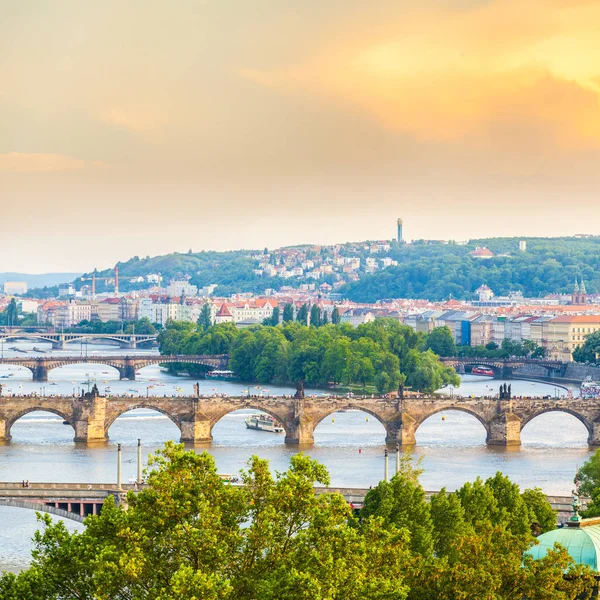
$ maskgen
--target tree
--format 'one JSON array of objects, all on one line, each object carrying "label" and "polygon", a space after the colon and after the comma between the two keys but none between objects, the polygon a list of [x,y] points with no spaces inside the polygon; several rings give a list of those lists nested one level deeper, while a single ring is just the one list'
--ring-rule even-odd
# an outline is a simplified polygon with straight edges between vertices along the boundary
[{"label": "tree", "polygon": [[339,310],[337,306],[335,306],[332,312],[331,319],[332,324],[337,325],[340,323],[340,317]]},{"label": "tree", "polygon": [[321,327],[321,309],[317,304],[313,304],[310,311],[310,325],[316,327]]},{"label": "tree", "polygon": [[583,363],[587,362],[592,363],[597,363],[600,358],[600,331],[595,332],[586,336],[584,344],[573,351],[573,360],[577,362]]},{"label": "tree", "polygon": [[579,469],[576,476],[576,481],[579,485],[579,490],[582,495],[587,496],[591,496],[595,489],[600,487],[600,449],[597,449],[594,453]]},{"label": "tree", "polygon": [[303,304],[298,310],[297,312],[296,319],[297,322],[303,325],[307,325],[308,313],[308,308],[306,304]]},{"label": "tree", "polygon": [[10,574],[0,577],[1,598],[24,600],[78,599],[129,600],[174,600],[182,598],[216,600],[293,600],[300,599],[363,600],[407,599],[408,589],[404,581],[410,558],[405,532],[386,528],[381,521],[371,520],[360,529],[354,526],[349,507],[340,494],[315,495],[313,485],[329,485],[329,475],[323,466],[302,454],[293,456],[289,470],[273,478],[266,461],[253,457],[242,475],[243,488],[229,485],[219,477],[214,460],[208,453],[199,454],[169,442],[151,461],[151,468],[147,473],[147,486],[137,494],[129,493],[127,511],[115,506],[111,496],[106,500],[101,515],[88,517],[85,531],[69,533],[61,522],[52,524],[48,516],[39,516],[45,529],[34,539],[35,549],[31,567],[17,576]]},{"label": "tree", "polygon": [[213,323],[211,306],[209,302],[205,302],[202,307],[197,323],[202,330],[204,331],[211,327]]},{"label": "tree", "polygon": [[430,505],[430,513],[433,525],[433,546],[435,551],[438,556],[444,556],[448,554],[450,550],[461,536],[474,533],[472,529],[468,524],[465,518],[465,512],[459,497],[455,494],[448,494],[444,487],[438,494],[434,494],[431,498]]},{"label": "tree", "polygon": [[431,349],[436,355],[444,357],[452,357],[456,356],[456,346],[450,330],[447,326],[434,328],[429,334],[426,339],[425,345],[425,349]]},{"label": "tree", "polygon": [[527,489],[521,494],[524,501],[528,508],[533,519],[532,524],[532,532],[536,535],[555,529],[557,522],[557,514],[548,501],[545,495],[540,488],[534,488],[532,489]]},{"label": "tree", "polygon": [[19,310],[15,298],[12,298],[9,304],[5,310],[5,319],[6,325],[10,327],[14,327],[18,325],[19,319],[18,320],[19,314]]},{"label": "tree", "polygon": [[414,553],[429,557],[433,554],[433,524],[424,491],[418,480],[421,470],[412,466],[410,455],[406,454],[402,457],[400,469],[389,482],[383,481],[367,493],[360,516],[364,519],[375,516],[382,518],[386,525],[408,530],[410,534],[410,548]]},{"label": "tree", "polygon": [[294,320],[294,308],[293,304],[289,303],[286,303],[284,307],[283,316],[283,321],[284,323],[291,322]]}]

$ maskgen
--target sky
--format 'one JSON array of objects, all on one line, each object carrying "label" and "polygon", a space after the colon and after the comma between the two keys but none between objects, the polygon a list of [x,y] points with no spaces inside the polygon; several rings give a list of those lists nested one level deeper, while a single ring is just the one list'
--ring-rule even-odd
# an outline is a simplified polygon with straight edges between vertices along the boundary
[{"label": "sky", "polygon": [[174,251],[276,247],[301,243],[329,243],[394,237],[396,218],[403,217],[406,238],[463,239],[486,236],[600,234],[600,0],[183,0],[104,0],[95,3],[76,0],[0,0],[0,208],[2,247],[0,271],[47,272],[108,268],[119,260]]}]

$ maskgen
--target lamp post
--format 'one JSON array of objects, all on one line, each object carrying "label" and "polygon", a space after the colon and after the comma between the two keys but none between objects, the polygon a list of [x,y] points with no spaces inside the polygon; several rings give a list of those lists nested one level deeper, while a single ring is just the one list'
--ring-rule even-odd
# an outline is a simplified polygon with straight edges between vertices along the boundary
[{"label": "lamp post", "polygon": [[141,439],[138,439],[137,452],[137,481],[138,485],[141,485],[142,481],[142,454]]},{"label": "lamp post", "polygon": [[122,452],[121,445],[120,442],[117,446],[117,489],[120,491],[122,488]]},{"label": "lamp post", "polygon": [[387,482],[389,478],[388,461],[388,449],[386,448],[384,452],[384,480]]}]

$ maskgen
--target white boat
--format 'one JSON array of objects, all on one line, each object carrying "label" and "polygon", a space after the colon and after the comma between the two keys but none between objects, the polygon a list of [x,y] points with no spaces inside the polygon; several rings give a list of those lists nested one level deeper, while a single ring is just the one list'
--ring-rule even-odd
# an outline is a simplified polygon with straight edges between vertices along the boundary
[{"label": "white boat", "polygon": [[245,422],[247,428],[252,429],[276,433],[282,433],[284,430],[273,417],[265,415],[250,415]]}]

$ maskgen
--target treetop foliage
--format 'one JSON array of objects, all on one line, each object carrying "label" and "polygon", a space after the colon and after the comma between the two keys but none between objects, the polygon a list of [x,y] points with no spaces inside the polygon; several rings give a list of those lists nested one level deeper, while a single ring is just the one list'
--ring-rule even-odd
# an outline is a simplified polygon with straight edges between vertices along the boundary
[{"label": "treetop foliage", "polygon": [[[575,278],[584,279],[588,292],[600,291],[600,237],[586,238],[565,237],[561,238],[499,238],[472,240],[466,245],[419,242],[393,246],[390,254],[399,264],[362,277],[359,281],[348,284],[341,290],[349,299],[360,302],[372,302],[387,298],[412,298],[442,301],[450,297],[458,299],[472,299],[477,288],[483,284],[488,285],[496,295],[505,295],[513,291],[520,291],[527,297],[540,297],[553,293],[568,293],[572,291]],[[497,256],[485,260],[474,258],[468,254],[477,246],[487,247]],[[519,239],[527,240],[527,252],[519,252]]]},{"label": "treetop foliage", "polygon": [[381,394],[397,389],[402,382],[416,390],[431,392],[448,384],[458,385],[459,379],[453,369],[442,364],[435,353],[426,347],[426,337],[391,319],[379,319],[354,328],[347,324],[314,326],[308,327],[299,322],[288,321],[278,326],[261,326],[239,329],[232,323],[219,324],[205,329],[190,323],[169,322],[159,336],[160,349],[162,354],[229,354],[231,368],[243,381],[263,383],[293,384],[300,378],[309,386],[343,385],[374,385]]},{"label": "treetop foliage", "polygon": [[528,527],[548,508],[545,498],[534,490],[534,501],[501,474],[450,495],[444,489],[427,503],[417,470],[405,458],[397,475],[368,492],[363,510],[356,516],[340,494],[314,494],[314,484],[329,485],[329,475],[322,465],[301,453],[292,457],[288,471],[272,475],[267,462],[253,456],[241,475],[243,486],[231,486],[218,476],[214,458],[207,453],[198,454],[170,441],[152,460],[146,472],[147,484],[139,493],[128,493],[126,511],[108,498],[100,515],[87,517],[84,531],[69,533],[62,522],[53,523],[48,515],[38,515],[43,529],[35,534],[31,567],[19,574],[0,575],[0,597],[4,600],[356,600],[449,600],[473,598],[484,600],[572,600],[590,597],[594,581],[590,568],[576,565],[564,549],[557,547],[538,562],[522,554],[536,542]]}]

